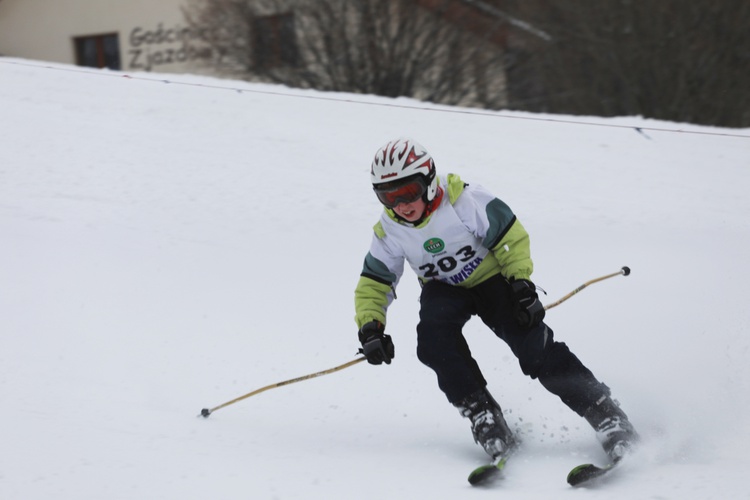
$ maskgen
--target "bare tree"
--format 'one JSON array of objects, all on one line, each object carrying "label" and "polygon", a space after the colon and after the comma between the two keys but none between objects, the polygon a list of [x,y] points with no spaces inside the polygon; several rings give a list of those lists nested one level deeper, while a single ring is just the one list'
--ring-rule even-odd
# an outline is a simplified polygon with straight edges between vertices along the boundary
[{"label": "bare tree", "polygon": [[228,74],[306,88],[397,96],[409,96],[441,103],[573,114],[632,115],[726,126],[750,126],[750,3],[746,0],[662,0],[651,2],[633,0],[380,0],[192,0],[185,17],[213,50],[215,67]]},{"label": "bare tree", "polygon": [[[225,73],[303,88],[373,94],[393,97],[409,96],[440,103],[502,108],[506,103],[503,45],[506,27],[503,19],[478,16],[476,10],[457,0],[193,0],[184,11],[189,24],[204,35],[203,41],[214,49],[214,66]],[[280,46],[287,45],[285,57],[275,59],[282,64],[270,64],[263,60],[263,39],[259,37],[263,22],[281,15],[286,16],[286,36],[277,36],[284,29],[273,28]]]}]

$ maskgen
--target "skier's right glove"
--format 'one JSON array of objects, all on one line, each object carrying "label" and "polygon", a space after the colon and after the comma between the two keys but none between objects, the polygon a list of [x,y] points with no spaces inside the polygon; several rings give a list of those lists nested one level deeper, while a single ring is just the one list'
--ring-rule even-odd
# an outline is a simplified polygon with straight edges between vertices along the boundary
[{"label": "skier's right glove", "polygon": [[358,336],[362,346],[359,352],[365,356],[370,364],[379,365],[383,363],[390,364],[394,356],[394,345],[389,335],[384,334],[385,325],[378,321],[372,321],[363,325],[359,331]]}]

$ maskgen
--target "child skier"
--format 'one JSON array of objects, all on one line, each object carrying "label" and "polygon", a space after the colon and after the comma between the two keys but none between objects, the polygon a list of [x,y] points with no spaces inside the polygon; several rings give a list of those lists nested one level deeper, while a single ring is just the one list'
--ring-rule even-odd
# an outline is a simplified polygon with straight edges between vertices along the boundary
[{"label": "child skier", "polygon": [[420,318],[417,328],[417,357],[436,373],[439,387],[462,415],[470,420],[474,439],[495,461],[508,456],[518,444],[507,424],[500,407],[486,388],[487,383],[462,334],[462,327],[475,314],[501,339],[506,342],[519,361],[522,372],[540,383],[592,426],[605,450],[613,461],[618,461],[637,440],[637,435],[626,415],[611,398],[609,389],[597,380],[565,344],[554,340],[553,331],[543,322],[545,310],[530,279],[533,270],[528,233],[509,207],[481,186],[466,183],[454,174],[438,177],[432,157],[419,143],[409,138],[400,138],[389,142],[378,150],[371,166],[371,182],[384,211],[374,229],[374,234],[355,293],[356,320],[362,351],[371,365],[390,364],[394,356],[394,344],[385,331],[387,309],[392,300],[406,260],[421,282]]}]

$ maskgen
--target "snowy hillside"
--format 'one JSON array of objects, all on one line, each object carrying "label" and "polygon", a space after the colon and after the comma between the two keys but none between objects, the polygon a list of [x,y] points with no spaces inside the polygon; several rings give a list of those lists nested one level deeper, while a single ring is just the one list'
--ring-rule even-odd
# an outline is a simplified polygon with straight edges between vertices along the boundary
[{"label": "snowy hillside", "polygon": [[[509,498],[527,500],[559,498],[636,499],[750,499],[746,478],[750,440],[750,314],[748,306],[750,219],[750,130],[719,129],[630,118],[559,117],[438,107],[410,100],[321,93],[187,76],[129,75],[0,58],[0,391],[4,407],[0,428],[0,499],[415,499]],[[197,413],[263,386],[336,366],[354,359],[358,345],[353,317],[353,292],[380,208],[369,187],[369,162],[382,142],[410,134],[431,151],[440,173],[457,172],[467,181],[484,185],[511,205],[531,234],[537,281],[551,303],[587,280],[630,266],[633,274],[597,283],[548,313],[551,328],[613,391],[647,442],[613,484],[594,491],[569,488],[564,479],[571,466],[605,458],[590,428],[537,383],[523,377],[508,348],[476,319],[467,325],[466,336],[495,394],[524,443],[502,483],[490,489],[472,489],[465,476],[486,459],[465,422],[439,392],[433,374],[415,358],[418,286],[408,270],[388,319],[397,354],[392,366],[355,365],[337,373],[268,391],[199,419]]]}]

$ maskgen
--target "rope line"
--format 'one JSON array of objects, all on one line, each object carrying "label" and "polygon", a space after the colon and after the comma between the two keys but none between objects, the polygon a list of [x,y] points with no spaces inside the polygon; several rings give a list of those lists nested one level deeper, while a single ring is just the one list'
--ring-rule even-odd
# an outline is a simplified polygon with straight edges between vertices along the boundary
[{"label": "rope line", "polygon": [[217,90],[269,95],[281,97],[300,98],[344,103],[444,113],[462,114],[475,116],[545,122],[559,124],[590,126],[626,129],[634,130],[646,138],[651,139],[644,131],[728,137],[750,139],[750,135],[727,132],[716,132],[666,128],[589,122],[570,119],[550,118],[535,116],[518,116],[486,111],[464,108],[438,108],[381,102],[370,102],[353,99],[319,95],[308,95],[267,90],[251,89],[201,83],[179,81],[153,77],[136,76],[125,73],[114,73],[107,70],[98,70],[78,69],[74,67],[61,67],[50,65],[5,60],[0,57],[0,63],[50,70],[84,74],[88,75],[121,78],[140,81],[188,86]]}]

